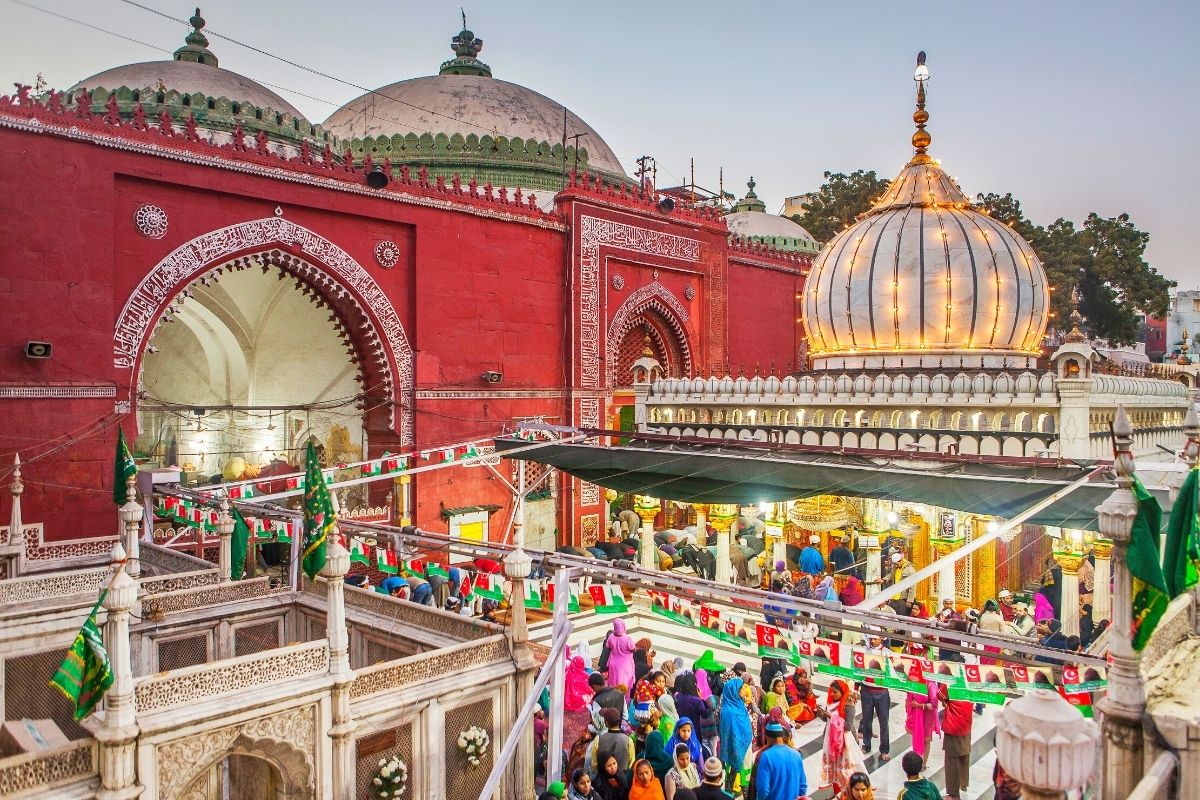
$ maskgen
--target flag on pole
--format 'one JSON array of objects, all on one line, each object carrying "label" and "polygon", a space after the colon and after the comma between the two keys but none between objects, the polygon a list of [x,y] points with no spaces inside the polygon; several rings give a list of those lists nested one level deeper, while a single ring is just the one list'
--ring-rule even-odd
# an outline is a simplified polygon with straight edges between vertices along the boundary
[{"label": "flag on pole", "polygon": [[779,629],[774,626],[756,622],[755,629],[759,657],[781,659],[787,661],[792,659],[793,653],[788,642]]},{"label": "flag on pole", "polygon": [[1161,509],[1157,500],[1147,491],[1138,478],[1134,476],[1132,488],[1138,504],[1138,511],[1133,523],[1130,540],[1126,555],[1126,564],[1132,579],[1132,646],[1137,650],[1141,650],[1149,640],[1151,634],[1166,610],[1169,600],[1167,585],[1160,562],[1158,545],[1162,519]]},{"label": "flag on pole", "polygon": [[246,519],[236,507],[231,507],[231,512],[234,522],[231,544],[231,580],[240,580],[244,574],[250,535],[250,528]]},{"label": "flag on pole", "polygon": [[321,478],[321,472],[313,444],[310,440],[307,447],[304,505],[304,538],[302,542],[301,554],[303,570],[311,581],[325,564],[328,537],[334,531],[336,518],[326,484]]},{"label": "flag on pole", "polygon": [[128,500],[127,487],[130,480],[135,478],[137,474],[137,466],[127,445],[122,429],[118,426],[118,436],[114,466],[114,477],[113,494],[114,502],[119,506],[124,505]]},{"label": "flag on pole", "polygon": [[499,579],[496,575],[488,573],[477,573],[472,584],[472,594],[479,597],[496,601],[500,601],[503,597]]},{"label": "flag on pole", "polygon": [[[576,613],[580,611],[580,606],[578,593],[574,589],[574,584],[568,584],[568,613]],[[555,601],[555,586],[553,582],[549,582],[546,587],[546,604],[553,608]]]},{"label": "flag on pole", "polygon": [[114,681],[107,652],[95,619],[96,612],[105,595],[103,592],[68,650],[60,667],[49,683],[60,690],[75,706],[74,719],[79,722],[91,713]]},{"label": "flag on pole", "polygon": [[369,564],[369,560],[366,552],[366,548],[363,542],[357,538],[351,537],[349,541],[350,561],[353,563]]},{"label": "flag on pole", "polygon": [[525,583],[524,604],[527,609],[542,609],[543,607],[539,583],[537,580],[527,578],[523,580]]},{"label": "flag on pole", "polygon": [[1169,597],[1174,598],[1200,582],[1200,467],[1192,467],[1180,488],[1169,518],[1163,563],[1163,570]]},{"label": "flag on pole", "polygon": [[376,561],[377,565],[377,569],[381,572],[392,575],[398,574],[399,570],[397,557],[395,552],[389,549],[379,546],[376,552],[377,557]]},{"label": "flag on pole", "polygon": [[593,584],[587,588],[594,605],[594,612],[599,613],[623,613],[629,610],[624,597],[623,592],[619,586],[605,583],[606,584]]}]

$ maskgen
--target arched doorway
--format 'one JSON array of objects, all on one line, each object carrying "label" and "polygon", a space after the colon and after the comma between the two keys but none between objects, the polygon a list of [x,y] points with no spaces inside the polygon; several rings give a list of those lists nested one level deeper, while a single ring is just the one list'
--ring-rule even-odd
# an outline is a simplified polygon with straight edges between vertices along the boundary
[{"label": "arched doorway", "polygon": [[690,375],[693,369],[693,356],[686,329],[689,313],[672,293],[659,283],[654,282],[633,293],[614,314],[607,333],[607,350],[610,386],[631,386],[633,364],[647,349],[663,368],[666,377],[682,377]]},{"label": "arched doorway", "polygon": [[283,744],[268,743],[265,748],[259,743],[249,742],[244,746],[238,746],[195,776],[178,796],[179,800],[310,800],[314,795],[311,779],[311,767],[299,752]]},{"label": "arched doorway", "polygon": [[[356,348],[351,321],[300,268],[301,262],[277,250],[237,258],[183,287],[149,340],[139,371],[139,431],[136,449],[156,463],[180,465],[190,477],[235,479],[255,476],[257,470],[279,460],[298,466],[303,446],[311,437],[323,445],[327,463],[360,460],[368,449],[369,414],[378,412],[380,400],[388,395],[387,383]],[[386,428],[386,419],[375,419],[375,429]]]}]

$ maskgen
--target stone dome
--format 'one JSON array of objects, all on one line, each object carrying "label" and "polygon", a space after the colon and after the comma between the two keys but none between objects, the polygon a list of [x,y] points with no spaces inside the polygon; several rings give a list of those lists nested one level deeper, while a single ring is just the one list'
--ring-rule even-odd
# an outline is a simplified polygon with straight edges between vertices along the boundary
[{"label": "stone dome", "polygon": [[802,310],[814,369],[842,369],[908,367],[1033,367],[1049,317],[1050,298],[1045,272],[1031,245],[1009,227],[975,209],[960,188],[925,151],[930,137],[924,130],[924,83],[918,92],[916,154],[874,206],[824,247],[809,273]]},{"label": "stone dome", "polygon": [[303,120],[304,116],[294,106],[272,90],[249,78],[232,71],[220,68],[218,58],[208,48],[208,41],[202,32],[205,22],[198,9],[190,21],[194,30],[186,36],[185,45],[174,52],[174,60],[143,62],[111,68],[79,81],[67,91],[73,96],[81,89],[93,91],[101,87],[110,91],[120,88],[171,91],[186,95],[199,94],[213,98],[222,98]]},{"label": "stone dome", "polygon": [[[561,147],[565,111],[568,136],[579,134],[580,171],[601,172],[620,179],[626,177],[619,160],[597,131],[563,105],[531,89],[491,77],[491,68],[476,58],[483,44],[466,28],[451,40],[456,57],[442,65],[438,75],[402,80],[356,98],[333,113],[322,127],[344,140],[427,135],[447,139],[446,156],[467,153],[467,161],[504,163],[507,154],[496,144],[489,148],[480,148],[477,141],[489,136],[491,142],[521,140],[522,156],[542,157],[546,164],[524,164],[526,169],[542,167],[555,173],[556,186],[560,186],[563,161]],[[412,159],[435,170],[440,157],[432,141],[427,148],[429,157]],[[389,151],[385,154],[396,164],[408,161],[405,153]],[[567,170],[575,167],[574,151],[568,146]],[[524,185],[507,181],[499,185]],[[558,148],[553,156],[548,150]]]},{"label": "stone dome", "polygon": [[772,214],[765,212],[765,205],[754,192],[756,184],[752,176],[747,184],[749,189],[747,195],[734,206],[734,210],[724,217],[731,235],[771,245],[782,251],[816,254],[820,250],[819,245],[809,232],[800,225],[787,217]]}]

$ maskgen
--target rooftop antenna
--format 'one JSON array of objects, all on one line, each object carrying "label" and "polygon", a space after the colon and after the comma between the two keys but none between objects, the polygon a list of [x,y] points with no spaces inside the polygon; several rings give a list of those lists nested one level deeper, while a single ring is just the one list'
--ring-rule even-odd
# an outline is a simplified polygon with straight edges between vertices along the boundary
[{"label": "rooftop antenna", "polygon": [[718,199],[721,209],[724,210],[725,206],[725,200],[723,184],[723,166],[719,168],[719,188]]},{"label": "rooftop antenna", "polygon": [[695,187],[696,189],[695,181],[695,177],[694,156],[690,160],[690,180],[691,200],[691,204],[695,205],[696,200]]}]

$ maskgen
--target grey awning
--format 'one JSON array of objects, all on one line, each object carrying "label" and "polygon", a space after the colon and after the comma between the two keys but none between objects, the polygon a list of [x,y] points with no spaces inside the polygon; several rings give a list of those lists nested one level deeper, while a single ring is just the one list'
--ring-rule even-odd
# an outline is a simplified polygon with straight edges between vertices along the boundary
[{"label": "grey awning", "polygon": [[[723,444],[637,442],[623,446],[551,445],[524,453],[521,457],[556,467],[574,476],[607,488],[688,502],[749,504],[829,494],[923,503],[978,514],[1010,518],[1083,476],[1087,468],[1074,466],[1017,466],[961,462],[933,462],[782,450]],[[1029,523],[1098,531],[1095,509],[1116,487],[1111,481],[1098,480],[1080,487],[1030,519]],[[498,454],[527,442],[496,440]],[[1155,492],[1166,509],[1166,492]]]}]

